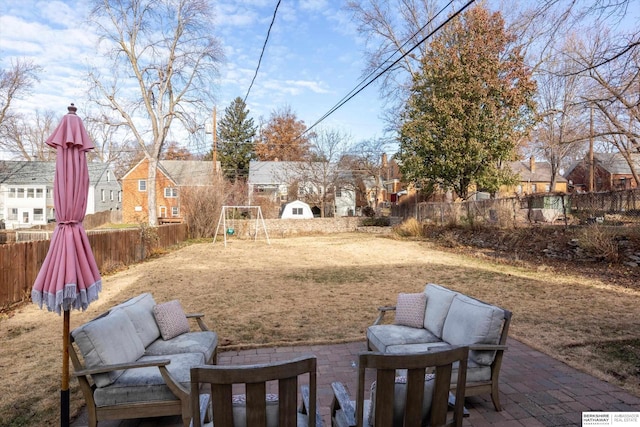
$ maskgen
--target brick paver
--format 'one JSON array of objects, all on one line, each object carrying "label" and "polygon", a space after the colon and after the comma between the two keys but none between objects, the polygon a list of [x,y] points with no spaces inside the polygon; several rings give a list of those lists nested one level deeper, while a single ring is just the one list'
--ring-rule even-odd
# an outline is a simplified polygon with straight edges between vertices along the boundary
[{"label": "brick paver", "polygon": [[[529,347],[513,339],[508,339],[509,350],[505,353],[500,381],[502,412],[495,412],[489,395],[466,398],[466,405],[471,415],[464,420],[463,426],[481,427],[488,426],[525,426],[529,427],[546,426],[580,426],[582,411],[640,411],[640,397],[631,394],[616,386],[592,377]],[[314,354],[318,359],[318,388],[319,410],[326,426],[330,426],[329,411],[332,395],[330,384],[335,381],[342,381],[355,397],[357,374],[356,362],[358,353],[366,350],[366,345],[363,341],[342,344],[268,348],[221,352],[218,357],[219,364],[250,364],[284,360],[307,354]],[[101,422],[99,427],[152,427],[157,426],[176,427],[181,425],[180,417],[167,417],[162,419],[155,419]],[[87,425],[86,410],[71,426],[78,427]]]}]

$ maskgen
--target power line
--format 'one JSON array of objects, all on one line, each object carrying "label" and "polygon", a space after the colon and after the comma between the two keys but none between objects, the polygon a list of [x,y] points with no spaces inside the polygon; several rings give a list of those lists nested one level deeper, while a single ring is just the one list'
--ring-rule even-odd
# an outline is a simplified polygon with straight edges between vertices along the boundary
[{"label": "power line", "polygon": [[243,101],[245,104],[248,97],[257,76],[266,47],[267,43],[269,39],[270,33],[276,18],[277,12],[281,2],[281,0],[278,0],[273,15],[271,22],[268,29],[267,33],[258,62],[255,72],[249,87]]},{"label": "power line", "polygon": [[376,75],[369,81],[361,87],[356,90],[349,91],[350,95],[340,101],[319,119],[304,131],[300,136],[301,136],[308,132],[340,108],[381,76],[388,71],[434,34],[438,31],[445,25],[455,18],[473,3],[476,0],[470,0],[462,7],[414,45],[414,46],[385,68]]}]

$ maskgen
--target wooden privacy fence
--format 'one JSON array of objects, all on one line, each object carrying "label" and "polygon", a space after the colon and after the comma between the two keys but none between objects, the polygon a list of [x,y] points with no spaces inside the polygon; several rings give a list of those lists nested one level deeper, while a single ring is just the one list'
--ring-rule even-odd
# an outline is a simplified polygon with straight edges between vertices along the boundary
[{"label": "wooden privacy fence", "polygon": [[[150,255],[152,250],[158,248],[165,248],[179,243],[187,239],[187,224],[172,224],[158,227],[153,231],[158,234],[152,239],[148,238],[149,233],[143,233],[140,228],[92,232],[88,232],[88,236],[94,256],[100,271],[109,270],[118,265],[122,266],[132,264],[143,260]],[[0,308],[29,299],[33,284],[50,246],[50,241],[44,240],[0,245]]]}]

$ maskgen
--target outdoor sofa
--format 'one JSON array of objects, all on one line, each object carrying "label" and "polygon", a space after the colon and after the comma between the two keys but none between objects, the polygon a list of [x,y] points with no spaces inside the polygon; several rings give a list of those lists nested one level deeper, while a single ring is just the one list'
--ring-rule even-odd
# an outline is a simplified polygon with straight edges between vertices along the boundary
[{"label": "outdoor sofa", "polygon": [[[368,327],[366,333],[368,349],[383,353],[400,354],[427,352],[452,346],[469,346],[469,355],[466,378],[465,396],[469,396],[490,393],[495,409],[501,411],[499,396],[499,374],[504,352],[507,348],[506,341],[512,313],[507,310],[497,307],[435,284],[427,284],[423,293],[399,294],[396,306],[380,307],[378,317],[372,326]],[[387,311],[395,311],[395,319],[393,324],[381,324]],[[457,377],[454,372],[451,383],[453,388]]]},{"label": "outdoor sofa", "polygon": [[[107,312],[71,331],[70,336],[70,357],[88,408],[89,426],[95,427],[100,420],[154,417],[180,414],[186,427],[190,422],[190,368],[200,365],[216,363],[218,336],[205,325],[202,314],[185,314],[177,300],[157,305],[150,293],[144,293],[112,308]],[[189,317],[197,320],[200,331],[190,332]],[[206,399],[208,395],[203,394],[202,398]]]}]

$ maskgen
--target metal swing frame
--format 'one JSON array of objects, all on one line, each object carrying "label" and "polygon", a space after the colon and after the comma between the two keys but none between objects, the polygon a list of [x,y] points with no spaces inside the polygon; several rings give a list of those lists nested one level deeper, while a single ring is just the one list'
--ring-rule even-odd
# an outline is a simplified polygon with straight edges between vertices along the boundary
[{"label": "metal swing frame", "polygon": [[[260,225],[264,231],[266,240],[270,246],[270,242],[266,226],[260,206],[222,206],[221,213],[216,229],[213,240],[214,245],[215,244],[221,225],[223,229],[224,242],[225,248],[227,244],[227,235],[229,229],[227,225],[227,212],[230,208],[235,215],[235,211],[239,209],[249,210],[256,209],[255,228],[255,233],[252,240],[256,241],[260,230]],[[232,234],[235,234],[235,228]],[[235,218],[233,218],[234,223],[235,225]]]}]

